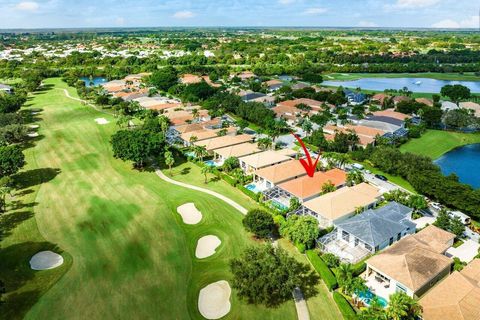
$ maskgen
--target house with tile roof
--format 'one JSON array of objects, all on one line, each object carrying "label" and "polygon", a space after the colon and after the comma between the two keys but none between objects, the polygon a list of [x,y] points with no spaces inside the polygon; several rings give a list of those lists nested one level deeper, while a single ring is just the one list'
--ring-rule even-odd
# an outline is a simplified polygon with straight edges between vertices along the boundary
[{"label": "house with tile roof", "polygon": [[261,152],[263,151],[257,147],[259,146],[255,143],[243,143],[243,144],[225,147],[223,148],[217,149],[213,151],[214,155],[214,159],[222,163],[227,159],[231,157],[239,158],[245,156]]},{"label": "house with tile roof", "polygon": [[263,82],[263,85],[270,91],[275,91],[279,89],[284,85],[282,81],[277,79],[273,79],[268,81]]},{"label": "house with tile roof", "polygon": [[335,223],[335,230],[321,238],[318,242],[324,251],[332,253],[336,255],[343,261],[351,263],[355,263],[367,256],[385,248],[400,240],[406,235],[415,233],[416,227],[411,220],[412,209],[397,202],[389,202],[388,204],[376,209],[369,209],[362,213],[340,222]]},{"label": "house with tile roof", "polygon": [[294,179],[301,177],[306,176],[306,172],[299,160],[291,160],[257,170],[254,175],[254,183],[259,184],[259,189],[266,190],[270,189],[281,183]]},{"label": "house with tile roof", "polygon": [[240,168],[248,175],[254,174],[257,170],[291,160],[292,158],[288,156],[281,154],[271,150],[253,154],[239,158]]},{"label": "house with tile roof", "polygon": [[352,217],[357,211],[371,208],[375,206],[381,198],[381,194],[379,189],[367,183],[361,183],[351,187],[347,186],[340,188],[333,192],[327,193],[303,203],[302,207],[298,213],[303,214],[307,214],[317,218],[321,227],[326,228]]},{"label": "house with tile roof", "polygon": [[300,104],[304,104],[308,106],[314,111],[319,111],[323,109],[323,102],[311,99],[305,98],[299,98],[297,99],[289,100],[280,102],[276,105],[278,106],[287,107],[289,108],[296,107]]},{"label": "house with tile roof", "polygon": [[475,259],[466,266],[460,271],[455,271],[434,287],[426,294],[421,298],[419,302],[423,309],[422,316],[422,320],[435,320],[439,319],[446,320],[476,320],[480,319],[480,259]]},{"label": "house with tile roof", "polygon": [[226,147],[231,146],[239,145],[253,140],[253,136],[241,134],[243,135],[231,136],[229,135],[217,137],[199,141],[195,141],[193,144],[197,146],[204,146],[209,154],[213,154],[214,150]]},{"label": "house with tile roof", "polygon": [[438,282],[449,274],[453,261],[445,255],[445,251],[453,245],[455,235],[432,225],[430,225],[416,234],[407,236],[394,244],[382,252],[370,258],[366,261],[367,267],[366,274],[366,283],[374,293],[388,300],[390,295],[399,291],[406,293],[409,297],[420,297],[430,289]]}]

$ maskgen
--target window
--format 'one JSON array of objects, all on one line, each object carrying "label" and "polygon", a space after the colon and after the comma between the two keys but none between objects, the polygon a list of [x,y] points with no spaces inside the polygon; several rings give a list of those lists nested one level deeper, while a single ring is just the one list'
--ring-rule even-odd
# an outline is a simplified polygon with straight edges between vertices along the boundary
[{"label": "window", "polygon": [[377,246],[379,245],[375,246],[375,252],[379,250],[379,246]]},{"label": "window", "polygon": [[372,247],[370,245],[366,244],[365,243],[365,247],[368,251],[372,251]]},{"label": "window", "polygon": [[342,231],[342,239],[348,242],[349,242],[349,233],[345,232],[347,231]]},{"label": "window", "polygon": [[396,292],[400,292],[399,291],[406,293],[407,291],[407,289],[399,284],[397,282],[396,287]]},{"label": "window", "polygon": [[359,239],[357,238],[355,238],[354,246],[358,246],[359,244]]},{"label": "window", "polygon": [[401,239],[401,233],[398,233],[397,236],[397,241]]},{"label": "window", "polygon": [[389,241],[390,246],[392,244],[393,244],[394,239],[392,236]]}]

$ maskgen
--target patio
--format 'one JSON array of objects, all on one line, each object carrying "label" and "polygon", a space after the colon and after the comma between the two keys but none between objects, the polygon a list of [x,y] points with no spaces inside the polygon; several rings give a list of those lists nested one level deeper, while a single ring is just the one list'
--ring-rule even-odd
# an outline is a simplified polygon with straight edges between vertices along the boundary
[{"label": "patio", "polygon": [[372,253],[361,246],[357,246],[353,247],[347,242],[342,239],[338,239],[336,230],[326,235],[318,240],[319,245],[323,251],[336,255],[342,262],[351,263],[357,263]]},{"label": "patio", "polygon": [[[389,279],[373,270],[369,269],[360,276],[365,279],[366,283],[364,284],[369,288],[371,292],[378,296],[383,298],[389,302],[389,296],[396,292],[396,287],[390,283],[390,279]],[[370,275],[367,273],[370,272]]]}]

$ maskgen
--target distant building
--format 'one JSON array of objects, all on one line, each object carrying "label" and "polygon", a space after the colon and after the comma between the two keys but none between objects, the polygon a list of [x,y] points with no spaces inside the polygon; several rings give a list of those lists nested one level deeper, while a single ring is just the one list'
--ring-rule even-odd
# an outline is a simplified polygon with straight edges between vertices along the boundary
[{"label": "distant building", "polygon": [[349,103],[353,105],[358,105],[362,104],[366,102],[366,95],[360,92],[356,92],[346,89],[344,91],[345,95],[348,100]]}]

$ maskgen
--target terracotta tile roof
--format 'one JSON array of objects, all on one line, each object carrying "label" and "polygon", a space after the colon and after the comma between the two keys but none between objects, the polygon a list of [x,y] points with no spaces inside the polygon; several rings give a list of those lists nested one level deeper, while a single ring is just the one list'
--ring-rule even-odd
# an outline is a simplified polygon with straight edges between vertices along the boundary
[{"label": "terracotta tile roof", "polygon": [[[192,131],[184,133],[181,134],[180,138],[185,141],[189,142],[191,137],[193,136],[197,137],[197,141],[200,141],[213,138],[218,137],[218,132],[223,129],[206,129],[202,128],[202,129],[196,131]],[[231,134],[235,132],[235,128],[231,127],[227,129],[227,134]]]},{"label": "terracotta tile roof", "polygon": [[[452,260],[439,252],[443,241],[447,237],[436,227],[432,225],[416,234],[408,236],[397,242],[379,254],[367,260],[367,264],[387,276],[399,282],[414,292],[418,291],[452,264]],[[442,235],[442,239],[437,243],[436,235]],[[426,242],[429,239],[436,239],[432,241]]]},{"label": "terracotta tile roof", "polygon": [[304,98],[298,98],[300,99],[289,100],[281,102],[278,103],[277,106],[294,107],[295,107],[299,104],[304,104],[309,106],[314,110],[318,110],[322,109],[323,102],[321,102],[316,100]]},{"label": "terracotta tile roof", "polygon": [[431,99],[425,98],[415,98],[416,102],[422,103],[427,105],[429,106],[433,106],[433,101]]},{"label": "terracotta tile roof", "polygon": [[270,151],[266,151],[254,154],[248,156],[242,157],[238,160],[247,164],[249,166],[258,169],[275,164],[291,160],[291,158],[287,156],[278,153],[274,151],[268,150]]},{"label": "terracotta tile roof", "polygon": [[280,188],[288,192],[294,196],[300,199],[308,198],[321,193],[321,189],[323,185],[329,181],[337,187],[345,184],[347,175],[343,170],[337,169],[336,168],[325,172],[320,171],[315,173],[313,177],[306,176],[283,183],[279,185]]},{"label": "terracotta tile roof", "polygon": [[206,147],[207,151],[211,151],[222,148],[230,146],[237,145],[247,142],[252,141],[253,137],[249,135],[244,135],[230,136],[222,136],[200,141],[194,142],[195,145],[204,146]]},{"label": "terracotta tile roof", "polygon": [[180,82],[184,84],[194,84],[199,83],[202,81],[202,77],[192,74],[183,74],[180,78]]},{"label": "terracotta tile roof", "polygon": [[374,117],[375,116],[379,116],[388,117],[403,121],[408,118],[410,118],[410,116],[399,112],[397,112],[392,109],[388,109],[384,110],[373,112]]},{"label": "terracotta tile roof", "polygon": [[237,158],[245,156],[256,153],[261,152],[256,143],[244,143],[237,145],[233,146],[229,146],[227,147],[214,150],[214,153],[219,155],[226,159],[230,157],[235,157]]},{"label": "terracotta tile roof", "polygon": [[304,203],[304,206],[331,221],[338,219],[351,214],[359,207],[366,207],[376,202],[381,196],[379,189],[366,183],[361,183],[352,187],[343,187],[333,192],[328,193],[317,198],[308,201]]},{"label": "terracotta tile roof", "polygon": [[406,101],[410,100],[410,98],[405,96],[395,96],[394,95],[393,100],[395,104],[400,102],[402,101]]},{"label": "terracotta tile roof", "polygon": [[158,111],[162,110],[171,109],[181,108],[183,105],[180,103],[158,103],[158,104],[145,107],[146,109],[150,110],[154,110]]},{"label": "terracotta tile roof", "polygon": [[476,117],[480,117],[480,105],[476,103],[472,102],[460,102],[459,105],[462,108],[473,110]]},{"label": "terracotta tile roof", "polygon": [[306,172],[300,161],[296,160],[291,160],[275,165],[264,168],[257,170],[255,174],[259,177],[263,178],[275,184],[292,179],[298,177],[305,176]]},{"label": "terracotta tile roof", "polygon": [[378,94],[373,95],[371,99],[372,100],[380,102],[380,104],[383,104],[384,100],[389,97],[389,96],[383,93],[376,93]]},{"label": "terracotta tile roof", "polygon": [[283,84],[283,82],[277,79],[271,79],[273,80],[265,81],[264,84],[268,87],[276,85]]},{"label": "terracotta tile roof", "polygon": [[425,228],[421,231],[416,234],[415,237],[418,241],[430,246],[432,250],[438,253],[443,253],[450,247],[449,243],[456,237],[453,234],[437,227],[430,225]]},{"label": "terracotta tile roof", "polygon": [[340,127],[332,125],[328,125],[324,127],[324,131],[330,135],[328,138],[326,135],[326,139],[330,139],[333,140],[336,132],[340,132],[347,133],[349,129],[353,131],[358,135],[360,142],[359,140],[360,145],[366,146],[367,145],[374,142],[377,135],[382,136],[386,133],[381,130],[365,126],[357,125],[347,125],[344,127]]},{"label": "terracotta tile roof", "polygon": [[253,72],[249,71],[244,71],[237,75],[240,79],[248,79],[256,76],[255,75]]},{"label": "terracotta tile roof", "polygon": [[204,128],[202,124],[194,123],[196,124],[188,124],[177,126],[176,125],[175,130],[181,134],[190,132],[200,130]]},{"label": "terracotta tile roof", "polygon": [[[424,296],[419,301],[423,309],[422,318],[425,320],[435,320],[439,319],[446,320],[476,320],[480,319],[480,286],[478,282],[480,273],[480,259],[475,259],[460,272],[455,271],[443,281],[438,284]],[[468,270],[473,270],[477,277],[472,279],[468,274]],[[463,271],[467,269],[467,274]]]}]

